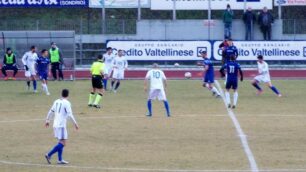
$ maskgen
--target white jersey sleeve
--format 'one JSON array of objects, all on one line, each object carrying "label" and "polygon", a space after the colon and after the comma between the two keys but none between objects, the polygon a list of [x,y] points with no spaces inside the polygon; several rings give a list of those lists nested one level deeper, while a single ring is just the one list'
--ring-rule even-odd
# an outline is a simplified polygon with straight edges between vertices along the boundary
[{"label": "white jersey sleeve", "polygon": [[55,111],[55,101],[52,106],[47,115],[46,122],[49,122],[53,116]]},{"label": "white jersey sleeve", "polygon": [[22,60],[23,65],[27,65],[28,52],[27,52],[23,55]]},{"label": "white jersey sleeve", "polygon": [[125,67],[123,68],[127,69],[128,67],[128,62],[126,58],[124,58],[124,61]]},{"label": "white jersey sleeve", "polygon": [[69,118],[71,119],[74,124],[78,124],[77,123],[74,117],[71,106],[70,102],[67,102],[65,109],[66,113],[67,113]]}]

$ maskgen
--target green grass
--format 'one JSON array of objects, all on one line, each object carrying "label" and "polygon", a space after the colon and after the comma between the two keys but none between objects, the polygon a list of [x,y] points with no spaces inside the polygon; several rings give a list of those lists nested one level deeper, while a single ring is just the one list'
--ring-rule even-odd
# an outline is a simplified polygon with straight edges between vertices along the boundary
[{"label": "green grass", "polygon": [[[103,108],[99,110],[86,107],[91,84],[89,81],[63,82],[50,82],[49,87],[52,96],[47,96],[42,93],[34,94],[26,91],[24,82],[18,81],[0,82],[0,146],[1,150],[0,159],[0,171],[121,171],[125,170],[106,170],[100,167],[159,169],[228,170],[249,170],[248,162],[232,122],[228,116],[222,100],[213,98],[210,92],[201,87],[201,81],[187,80],[189,81],[169,81],[169,87],[167,93],[173,117],[166,118],[162,103],[153,101],[153,118],[146,118],[146,94],[143,90],[143,81],[124,81],[117,94],[107,92],[103,98],[102,103]],[[274,83],[283,94],[283,98],[277,98],[266,86],[263,95],[255,96],[255,90],[248,81],[240,83],[238,108],[234,111],[243,129],[248,136],[250,146],[260,169],[287,169],[306,168],[306,159],[305,132],[306,120],[304,99],[306,95],[304,90],[306,81],[275,81]],[[69,124],[69,140],[64,152],[64,158],[74,166],[85,167],[94,167],[89,169],[65,168],[57,168],[45,166],[26,166],[13,164],[9,165],[1,163],[1,161],[17,162],[37,164],[46,164],[43,156],[56,142],[51,129],[44,129],[44,119],[53,101],[59,97],[62,88],[69,88],[71,94],[70,98],[75,116],[79,123],[81,129],[75,132]],[[30,120],[37,119],[33,121],[13,121],[16,120]],[[57,159],[55,155],[53,162]]]}]

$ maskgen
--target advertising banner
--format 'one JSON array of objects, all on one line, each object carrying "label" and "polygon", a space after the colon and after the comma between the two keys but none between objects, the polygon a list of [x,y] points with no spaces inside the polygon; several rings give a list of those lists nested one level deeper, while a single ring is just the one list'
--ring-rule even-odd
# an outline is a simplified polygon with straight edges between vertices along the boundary
[{"label": "advertising banner", "polygon": [[[246,4],[245,4],[244,0],[211,0],[211,9],[214,10],[225,10],[228,3],[230,5],[232,9],[239,10],[244,9],[245,5],[246,5],[246,9],[249,6],[253,8],[254,9],[262,9],[263,7],[267,7],[268,9],[272,9],[272,0],[247,0]],[[179,10],[207,10],[209,6],[208,0],[176,0],[176,9]],[[173,8],[173,0],[152,0],[151,3],[151,9],[154,10],[172,10]]]},{"label": "advertising banner", "polygon": [[40,7],[40,8],[43,7],[49,8],[50,7],[82,7],[87,8],[88,6],[88,0],[0,0],[0,7]]},{"label": "advertising banner", "polygon": [[306,6],[306,0],[274,0],[274,5],[277,6],[279,5],[284,6]]},{"label": "advertising banner", "polygon": [[[138,8],[138,0],[89,0],[89,7],[92,8],[103,8],[104,4],[105,6],[105,8]],[[150,0],[141,0],[140,3],[141,7],[144,8],[150,8]]]},{"label": "advertising banner", "polygon": [[107,47],[111,47],[117,50],[122,49],[125,53],[125,57],[129,60],[177,60],[175,61],[184,60],[202,60],[198,56],[200,51],[207,51],[209,57],[211,57],[211,43],[208,41],[108,41]]},{"label": "advertising banner", "polygon": [[[237,60],[256,60],[257,55],[263,55],[265,60],[306,60],[306,41],[234,41],[234,45],[237,47],[239,56]],[[221,41],[215,41],[213,47],[213,55],[215,59],[220,60],[221,60],[221,56],[222,50],[218,48]]]}]

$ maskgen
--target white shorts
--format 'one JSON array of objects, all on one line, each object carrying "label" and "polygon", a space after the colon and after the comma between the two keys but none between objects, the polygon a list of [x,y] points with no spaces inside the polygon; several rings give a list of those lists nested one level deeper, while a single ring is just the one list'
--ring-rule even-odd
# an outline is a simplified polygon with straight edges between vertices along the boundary
[{"label": "white shorts", "polygon": [[54,128],[54,137],[58,139],[59,140],[67,140],[68,138],[68,133],[66,128]]},{"label": "white shorts", "polygon": [[115,79],[121,80],[124,79],[124,70],[114,69],[113,72],[113,76],[111,76]]},{"label": "white shorts", "polygon": [[148,99],[153,100],[159,99],[157,100],[161,101],[165,101],[166,99],[166,95],[164,90],[162,89],[153,89],[151,90],[150,90],[149,94]]},{"label": "white shorts", "polygon": [[266,82],[271,82],[270,77],[271,76],[263,75],[259,75],[257,76],[253,79],[259,82],[268,83]]},{"label": "white shorts", "polygon": [[106,77],[110,77],[112,72],[112,67],[105,67],[104,75],[105,74],[108,76]]},{"label": "white shorts", "polygon": [[36,75],[36,71],[34,67],[30,67],[28,71],[25,71],[25,77],[37,76]]}]

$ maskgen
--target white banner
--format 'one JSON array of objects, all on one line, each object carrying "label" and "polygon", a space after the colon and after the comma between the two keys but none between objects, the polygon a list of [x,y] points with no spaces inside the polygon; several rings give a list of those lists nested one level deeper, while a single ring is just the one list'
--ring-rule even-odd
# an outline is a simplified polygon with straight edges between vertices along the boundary
[{"label": "white banner", "polygon": [[[103,8],[104,4],[105,6],[105,8],[138,8],[138,0],[89,0],[89,7],[92,8]],[[150,8],[150,0],[141,0],[140,3],[142,8]]]},{"label": "white banner", "polygon": [[274,0],[274,5],[277,6],[279,5],[284,6],[306,6],[306,0]]},{"label": "white banner", "polygon": [[[269,42],[263,41],[234,41],[234,45],[237,47],[239,56],[237,60],[256,60],[258,55],[263,55],[265,60],[306,60],[306,41],[267,41]],[[218,48],[221,42],[222,41],[216,41],[213,46],[213,55],[215,59],[220,60],[221,60],[221,56],[222,50]]]},{"label": "white banner", "polygon": [[129,60],[202,60],[198,56],[200,51],[207,51],[209,57],[211,57],[211,43],[208,41],[108,41],[107,47],[111,47],[117,50],[122,49],[125,53],[125,57]]},{"label": "white banner", "polygon": [[[208,0],[176,0],[176,9],[179,10],[207,10],[208,8]],[[244,9],[245,5],[243,0],[211,0],[211,9],[216,10],[225,10],[228,3],[229,4],[230,4],[232,9]],[[154,10],[172,10],[173,8],[173,0],[152,0],[151,3],[151,9]],[[272,9],[272,0],[247,0],[246,4],[246,8],[250,6],[254,9],[262,9],[263,7],[267,7],[268,9]]]}]

